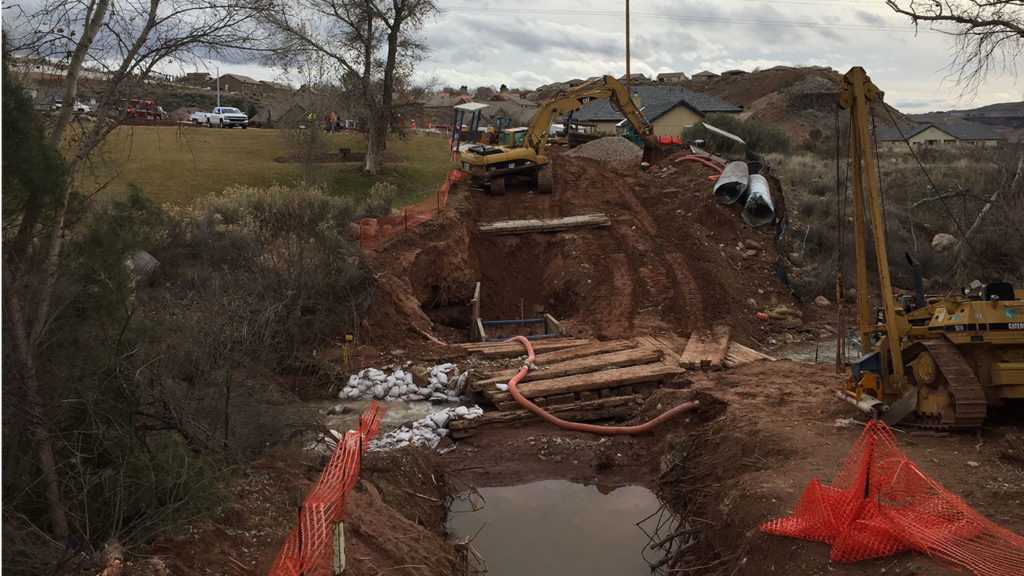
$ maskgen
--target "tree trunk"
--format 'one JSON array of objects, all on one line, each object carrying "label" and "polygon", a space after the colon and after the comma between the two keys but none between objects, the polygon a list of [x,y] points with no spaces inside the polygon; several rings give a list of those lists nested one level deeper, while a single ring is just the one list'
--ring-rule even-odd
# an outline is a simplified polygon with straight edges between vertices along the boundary
[{"label": "tree trunk", "polygon": [[60,488],[60,482],[47,418],[51,416],[41,400],[38,377],[34,355],[35,347],[31,345],[27,329],[24,310],[16,292],[18,287],[7,269],[4,275],[5,284],[4,295],[6,302],[6,310],[12,329],[16,351],[16,361],[20,364],[25,394],[30,410],[28,425],[30,434],[37,447],[40,468],[45,488],[53,538],[61,544],[67,543],[70,532],[64,503]]},{"label": "tree trunk", "polygon": [[104,23],[110,0],[99,0],[91,4],[86,16],[84,28],[73,53],[67,70],[63,98],[63,103],[50,138],[50,143],[52,147],[59,150],[68,124],[74,111],[74,105],[77,98],[78,83],[84,61],[98,32]]},{"label": "tree trunk", "polygon": [[386,120],[379,114],[371,120],[369,129],[367,135],[367,147],[364,168],[369,174],[377,174],[383,164],[383,152],[385,148],[388,128]]}]

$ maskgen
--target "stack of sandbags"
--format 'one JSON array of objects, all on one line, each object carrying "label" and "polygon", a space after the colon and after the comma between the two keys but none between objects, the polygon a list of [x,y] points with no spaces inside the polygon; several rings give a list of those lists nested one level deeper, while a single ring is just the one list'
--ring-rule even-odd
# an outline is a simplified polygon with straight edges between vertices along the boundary
[{"label": "stack of sandbags", "polygon": [[445,363],[420,372],[420,378],[415,378],[413,370],[396,369],[390,374],[375,368],[368,368],[350,376],[347,384],[339,393],[339,398],[352,400],[363,398],[372,398],[380,400],[389,400],[418,401],[427,400],[437,402],[457,401],[464,390],[468,372],[460,374],[453,363]]},{"label": "stack of sandbags", "polygon": [[395,430],[379,436],[370,442],[369,450],[387,450],[403,447],[412,444],[432,448],[436,447],[441,438],[449,434],[449,423],[456,420],[479,418],[483,414],[483,410],[475,405],[471,407],[462,406],[450,407],[431,414],[417,421],[407,423]]}]

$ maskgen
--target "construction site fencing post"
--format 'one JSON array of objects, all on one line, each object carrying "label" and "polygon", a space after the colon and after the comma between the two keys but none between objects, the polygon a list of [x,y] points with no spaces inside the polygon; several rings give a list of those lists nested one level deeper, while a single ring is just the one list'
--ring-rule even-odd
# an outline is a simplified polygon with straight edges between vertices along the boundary
[{"label": "construction site fencing post", "polygon": [[377,433],[386,408],[375,400],[358,419],[357,428],[338,438],[337,445],[320,476],[301,503],[295,528],[286,539],[269,572],[269,576],[329,576],[334,561],[335,525],[344,518],[346,500],[358,479],[362,457],[368,447],[368,443]]}]

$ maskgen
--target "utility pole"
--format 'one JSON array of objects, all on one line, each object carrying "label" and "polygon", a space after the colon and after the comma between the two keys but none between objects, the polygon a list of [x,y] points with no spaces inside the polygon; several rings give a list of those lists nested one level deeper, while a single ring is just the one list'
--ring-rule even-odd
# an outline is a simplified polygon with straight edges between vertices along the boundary
[{"label": "utility pole", "polygon": [[625,26],[626,40],[625,44],[626,48],[626,89],[627,95],[632,96],[631,85],[630,60],[630,39],[629,16],[629,0],[625,0]]},{"label": "utility pole", "polygon": [[220,84],[219,66],[215,65],[215,68],[217,76],[216,84],[217,96],[217,105],[218,109],[221,106],[219,86]]}]

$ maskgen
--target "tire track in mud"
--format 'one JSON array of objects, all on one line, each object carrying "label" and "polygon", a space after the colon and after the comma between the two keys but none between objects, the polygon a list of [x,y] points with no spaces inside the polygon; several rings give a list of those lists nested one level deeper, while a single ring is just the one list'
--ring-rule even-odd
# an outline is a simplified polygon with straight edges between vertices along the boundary
[{"label": "tire track in mud", "polygon": [[704,302],[701,290],[692,273],[683,254],[665,245],[661,240],[656,222],[629,187],[623,187],[621,191],[622,198],[627,203],[634,217],[648,235],[647,241],[648,247],[640,253],[651,252],[659,255],[661,260],[669,268],[676,289],[671,296],[674,301],[670,304],[676,307],[681,317],[686,319],[685,328],[690,332],[705,325]]},{"label": "tire track in mud", "polygon": [[562,173],[577,181],[577,188],[591,198],[600,198],[606,205],[610,202],[623,210],[613,217],[615,240],[602,246],[612,267],[613,283],[617,288],[622,285],[631,285],[630,294],[621,293],[619,312],[627,317],[620,325],[629,329],[666,330],[681,328],[690,331],[702,327],[705,321],[705,306],[701,291],[682,253],[673,246],[666,246],[656,221],[632,190],[647,185],[645,177],[638,178],[628,174],[617,174],[610,178],[607,172],[596,173],[585,168],[584,164],[574,166]]}]

